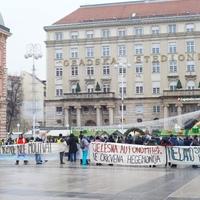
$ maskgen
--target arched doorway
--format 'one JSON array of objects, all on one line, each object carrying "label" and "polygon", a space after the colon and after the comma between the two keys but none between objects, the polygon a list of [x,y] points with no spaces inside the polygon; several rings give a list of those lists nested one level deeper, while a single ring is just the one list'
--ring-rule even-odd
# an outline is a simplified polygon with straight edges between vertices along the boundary
[{"label": "arched doorway", "polygon": [[96,122],[95,122],[92,120],[88,120],[87,122],[86,120],[85,126],[96,126]]}]

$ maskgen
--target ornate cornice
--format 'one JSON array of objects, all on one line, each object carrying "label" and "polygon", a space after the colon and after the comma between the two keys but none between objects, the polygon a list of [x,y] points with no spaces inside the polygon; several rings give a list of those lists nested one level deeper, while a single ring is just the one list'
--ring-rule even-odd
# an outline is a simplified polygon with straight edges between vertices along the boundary
[{"label": "ornate cornice", "polygon": [[100,21],[93,21],[81,23],[67,24],[56,25],[46,26],[44,28],[45,31],[53,31],[66,30],[79,29],[86,28],[105,27],[118,26],[137,25],[151,24],[166,23],[186,22],[191,21],[198,21],[200,20],[200,16],[199,14],[197,15],[192,15],[172,16],[167,16],[161,17],[157,16],[153,17],[139,18],[119,19],[108,20]]}]

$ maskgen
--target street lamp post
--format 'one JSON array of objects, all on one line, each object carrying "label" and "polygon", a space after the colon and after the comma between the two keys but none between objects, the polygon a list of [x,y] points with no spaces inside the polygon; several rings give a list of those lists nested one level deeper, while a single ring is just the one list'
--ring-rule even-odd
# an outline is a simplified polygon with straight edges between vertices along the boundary
[{"label": "street lamp post", "polygon": [[42,57],[41,50],[41,46],[38,44],[32,44],[32,43],[27,45],[25,57],[26,59],[31,58],[32,58],[32,112],[33,116],[32,123],[32,134],[35,139],[36,127],[36,95],[36,77],[35,70],[36,72],[35,65],[35,60],[36,60]]},{"label": "street lamp post", "polygon": [[17,124],[18,132],[20,132],[20,124],[19,123]]},{"label": "street lamp post", "polygon": [[124,77],[126,73],[127,68],[131,66],[132,65],[128,64],[126,59],[125,58],[121,58],[118,63],[118,64],[114,66],[117,67],[118,71],[118,72],[120,75],[121,89],[122,87],[121,92],[121,129],[123,134],[124,132]]}]

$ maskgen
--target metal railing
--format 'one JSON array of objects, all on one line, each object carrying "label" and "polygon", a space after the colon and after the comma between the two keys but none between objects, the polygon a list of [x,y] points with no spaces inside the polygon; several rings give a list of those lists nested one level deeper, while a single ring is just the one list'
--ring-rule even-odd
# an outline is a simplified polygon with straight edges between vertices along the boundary
[{"label": "metal railing", "polygon": [[200,89],[186,90],[179,89],[175,90],[164,90],[163,92],[163,96],[190,96],[188,97],[196,96],[200,96]]},{"label": "metal railing", "polygon": [[101,92],[94,92],[92,93],[64,93],[63,97],[67,99],[87,99],[94,98],[92,99],[97,98],[95,99],[104,98],[113,98],[115,97],[114,92],[103,93]]}]

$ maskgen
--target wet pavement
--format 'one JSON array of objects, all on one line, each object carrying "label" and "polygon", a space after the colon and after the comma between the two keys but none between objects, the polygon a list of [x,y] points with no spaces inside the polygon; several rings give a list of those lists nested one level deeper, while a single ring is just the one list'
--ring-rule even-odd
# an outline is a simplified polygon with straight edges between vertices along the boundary
[{"label": "wet pavement", "polygon": [[166,168],[131,167],[111,166],[88,166],[84,168],[77,163],[73,164],[68,163],[62,166],[61,166],[54,161],[49,162],[43,165],[35,165],[33,162],[25,166],[21,163],[19,166],[15,166],[12,161],[0,161],[0,200],[34,200],[38,199],[45,200],[103,200],[196,200],[200,200],[200,191],[199,187],[200,181],[200,168],[194,169],[190,167],[184,168],[180,167],[176,169]]}]

